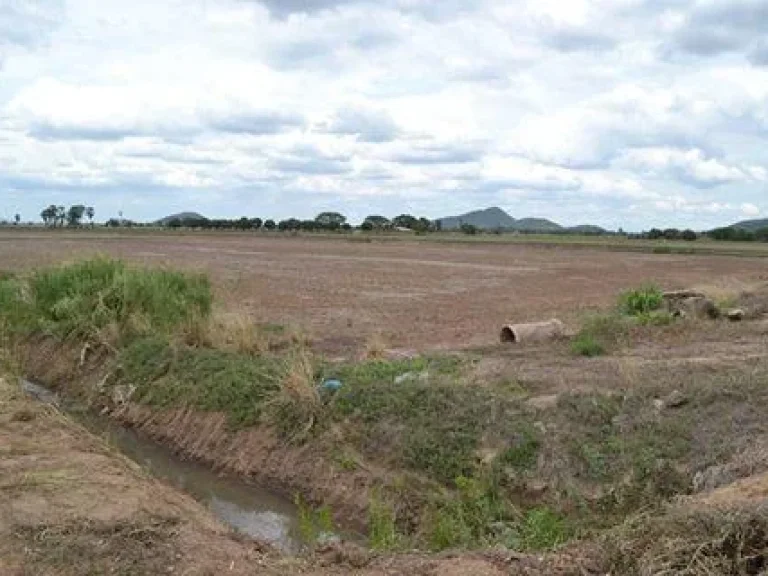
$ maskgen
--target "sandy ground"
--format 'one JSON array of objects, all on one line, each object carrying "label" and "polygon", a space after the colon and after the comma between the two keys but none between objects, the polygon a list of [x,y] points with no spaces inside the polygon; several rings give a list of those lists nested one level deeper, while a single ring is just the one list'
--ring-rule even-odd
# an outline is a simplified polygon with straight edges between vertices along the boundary
[{"label": "sandy ground", "polygon": [[582,310],[612,303],[620,290],[652,280],[669,289],[725,283],[750,284],[768,278],[768,267],[764,260],[745,257],[627,253],[562,246],[530,246],[515,244],[442,244],[423,242],[362,242],[345,239],[322,239],[220,234],[171,236],[167,234],[131,234],[119,236],[85,231],[76,233],[4,231],[0,233],[0,269],[12,270],[104,253],[141,263],[207,271],[214,280],[219,300],[229,309],[246,312],[257,322],[293,325],[306,329],[323,350],[336,353],[360,348],[375,334],[391,348],[450,349],[490,345],[497,341],[499,329],[503,323],[534,320],[557,316],[572,322]]}]

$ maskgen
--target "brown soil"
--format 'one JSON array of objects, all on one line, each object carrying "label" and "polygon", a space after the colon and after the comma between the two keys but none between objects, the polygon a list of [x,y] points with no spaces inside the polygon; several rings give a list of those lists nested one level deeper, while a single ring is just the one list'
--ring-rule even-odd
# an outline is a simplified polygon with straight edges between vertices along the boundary
[{"label": "brown soil", "polygon": [[215,281],[218,297],[230,309],[246,312],[254,321],[300,326],[309,330],[320,348],[331,353],[361,349],[372,335],[380,335],[390,347],[424,349],[486,346],[496,342],[501,325],[510,322],[533,321],[557,316],[572,322],[581,310],[612,303],[620,290],[653,280],[670,289],[735,282],[747,285],[766,278],[766,269],[761,260],[724,256],[669,255],[613,252],[597,249],[480,243],[470,245],[415,242],[365,243],[337,240],[221,234],[136,234],[118,235],[84,231],[80,233],[0,232],[0,269],[12,270],[104,253],[148,265],[165,265],[207,271]]}]

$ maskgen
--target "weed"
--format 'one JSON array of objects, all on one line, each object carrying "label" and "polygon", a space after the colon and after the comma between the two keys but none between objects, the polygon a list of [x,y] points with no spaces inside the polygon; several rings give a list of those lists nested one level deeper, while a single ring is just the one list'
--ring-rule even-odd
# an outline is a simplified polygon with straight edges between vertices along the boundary
[{"label": "weed", "polygon": [[247,426],[258,422],[266,402],[275,397],[281,388],[281,367],[278,361],[269,357],[257,357],[224,351],[181,347],[177,348],[160,338],[143,338],[133,342],[121,351],[118,357],[119,367],[116,379],[118,383],[135,385],[137,389],[134,397],[140,402],[165,407],[189,406],[204,410],[225,412],[232,426]]},{"label": "weed", "polygon": [[298,441],[305,440],[312,429],[321,418],[324,407],[317,389],[315,369],[312,359],[308,352],[304,350],[300,350],[288,356],[284,363],[280,393],[276,400],[276,408],[274,416],[274,421],[283,436]]},{"label": "weed", "polygon": [[594,335],[587,332],[580,332],[571,342],[571,350],[573,354],[582,356],[591,357],[599,356],[605,353],[605,347],[598,341]]},{"label": "weed", "polygon": [[499,455],[496,460],[497,465],[505,467],[511,467],[517,470],[530,470],[536,465],[540,444],[538,436],[535,430],[532,426],[521,426],[519,431],[515,434],[514,443]]},{"label": "weed", "polygon": [[527,512],[520,528],[522,548],[529,550],[546,550],[551,549],[565,542],[569,538],[565,522],[562,517],[547,508],[537,508]]},{"label": "weed", "polygon": [[636,316],[637,323],[640,325],[661,326],[666,326],[671,324],[674,322],[674,318],[671,313],[661,310],[653,310],[655,311],[641,313]]},{"label": "weed", "polygon": [[301,496],[297,494],[294,499],[295,504],[298,512],[299,530],[302,538],[307,544],[315,544],[322,537],[332,534],[335,530],[330,507],[324,506],[314,509]]},{"label": "weed", "polygon": [[210,313],[212,298],[209,282],[205,277],[163,270],[144,270],[128,268],[122,262],[101,258],[97,258],[59,267],[36,271],[27,278],[20,280],[7,280],[0,283],[0,312],[16,326],[30,332],[40,330],[64,337],[95,339],[101,330],[110,325],[118,326],[121,334],[126,335],[170,332],[196,316],[205,316]]},{"label": "weed", "polygon": [[622,313],[631,316],[638,316],[650,313],[660,309],[663,303],[663,294],[661,290],[657,285],[649,284],[636,289],[627,291],[621,294],[619,298],[619,308]]},{"label": "weed", "polygon": [[630,322],[619,314],[613,313],[606,314],[592,314],[585,317],[582,322],[581,330],[571,342],[571,350],[574,354],[586,356],[597,356],[625,345],[629,342],[629,336]]},{"label": "weed", "polygon": [[382,551],[390,551],[399,548],[402,542],[402,537],[397,531],[395,520],[395,513],[392,507],[382,500],[380,494],[375,492],[370,496],[368,512],[369,544],[373,550]]}]

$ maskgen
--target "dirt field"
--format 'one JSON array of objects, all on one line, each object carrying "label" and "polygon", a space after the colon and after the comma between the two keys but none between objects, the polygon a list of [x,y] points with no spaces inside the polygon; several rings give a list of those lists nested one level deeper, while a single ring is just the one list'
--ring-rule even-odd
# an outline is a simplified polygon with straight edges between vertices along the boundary
[{"label": "dirt field", "polygon": [[764,260],[733,256],[644,254],[562,246],[528,246],[515,243],[442,244],[419,242],[377,242],[240,235],[111,234],[86,232],[2,231],[0,235],[0,270],[13,270],[103,253],[141,263],[204,270],[214,279],[219,299],[227,308],[248,312],[254,321],[298,326],[307,330],[322,349],[334,353],[359,349],[371,335],[380,336],[388,347],[417,349],[460,348],[489,345],[496,342],[499,328],[505,322],[533,320],[558,316],[569,322],[583,309],[610,304],[620,290],[653,280],[666,288],[748,284],[768,279],[768,267]]}]

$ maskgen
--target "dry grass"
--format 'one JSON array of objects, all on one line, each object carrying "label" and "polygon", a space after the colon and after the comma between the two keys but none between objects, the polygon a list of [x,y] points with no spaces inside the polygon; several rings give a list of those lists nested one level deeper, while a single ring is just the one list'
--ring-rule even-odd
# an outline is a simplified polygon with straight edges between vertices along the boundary
[{"label": "dry grass", "polygon": [[381,333],[377,332],[368,336],[365,343],[363,354],[363,359],[374,360],[383,359],[389,346],[387,341]]},{"label": "dry grass", "polygon": [[676,507],[657,517],[641,516],[632,519],[603,539],[605,562],[604,569],[614,574],[646,576],[678,575],[689,576],[714,576],[764,574],[768,564],[768,507],[764,504],[751,507],[725,509],[705,508],[701,509]]}]

